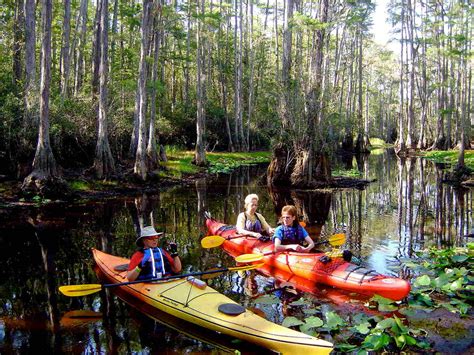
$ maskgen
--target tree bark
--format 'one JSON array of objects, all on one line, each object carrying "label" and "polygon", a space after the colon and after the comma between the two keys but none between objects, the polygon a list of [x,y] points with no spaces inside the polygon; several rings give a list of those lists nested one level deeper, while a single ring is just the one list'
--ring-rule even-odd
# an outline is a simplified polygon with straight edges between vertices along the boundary
[{"label": "tree bark", "polygon": [[148,168],[146,152],[146,132],[146,90],[147,68],[146,56],[147,56],[149,40],[149,17],[152,0],[145,0],[143,4],[143,8],[141,28],[141,46],[140,55],[139,74],[137,88],[138,110],[138,143],[135,157],[134,174],[142,181],[147,180],[148,174]]},{"label": "tree bark", "polygon": [[65,99],[67,95],[68,82],[70,69],[70,33],[71,11],[71,0],[64,0],[64,12],[63,25],[62,44],[60,57],[61,61],[60,67],[61,77],[60,92],[61,90],[61,100]]},{"label": "tree bark", "polygon": [[[295,153],[296,159],[295,166],[291,175],[291,182],[294,187],[313,187],[319,182],[328,182],[331,178],[331,172],[330,163],[327,154],[322,150],[324,144],[320,128],[320,123],[322,119],[321,88],[323,80],[323,61],[326,36],[326,31],[324,27],[314,31],[314,43],[311,55],[311,59],[308,88],[305,99],[307,108],[306,119],[307,130],[302,136],[298,137],[295,147]],[[320,3],[319,14],[318,18],[319,22],[324,24],[328,21],[329,0],[322,0]]]},{"label": "tree bark", "polygon": [[35,15],[35,8],[36,10],[35,0],[25,0],[25,106],[24,127],[34,127],[38,125],[38,96],[37,89],[35,49],[36,41],[36,32],[35,28],[36,24]]},{"label": "tree bark", "polygon": [[108,25],[109,21],[108,10],[108,0],[101,0],[100,29],[100,49],[99,84],[98,136],[95,154],[94,166],[96,177],[100,179],[110,177],[115,171],[115,164],[111,152],[108,139],[107,118],[108,109],[107,104],[107,89],[108,67]]},{"label": "tree bark", "polygon": [[[224,69],[224,63],[228,56],[228,47],[226,45],[225,54],[222,53],[222,48],[221,41],[218,41],[217,48],[218,53],[217,54],[219,69],[219,77],[221,96],[221,102],[222,108],[224,112],[224,117],[226,130],[228,141],[228,151],[234,152],[235,150],[233,142],[231,129],[229,119],[227,97],[227,78],[226,73]],[[226,29],[226,39],[225,43],[229,43],[229,38],[230,18],[231,17],[227,16]],[[221,27],[219,27],[219,39],[222,35]],[[220,6],[222,9],[222,0],[220,0]]]},{"label": "tree bark", "polygon": [[15,5],[14,21],[13,26],[13,61],[12,65],[13,79],[13,83],[17,88],[21,81],[23,76],[22,59],[22,45],[24,34],[24,27],[25,23],[24,12],[24,7],[23,0],[16,0]]},{"label": "tree bark", "polygon": [[102,9],[102,1],[97,2],[94,24],[94,38],[92,52],[92,80],[91,84],[93,97],[97,94],[99,90],[99,71],[101,54],[100,51],[102,47],[100,42],[101,38],[101,29],[100,16]]},{"label": "tree bark", "polygon": [[404,42],[405,38],[404,33],[405,9],[404,0],[402,0],[401,19],[401,25],[400,56],[400,82],[399,86],[400,90],[400,98],[398,124],[398,128],[399,132],[398,137],[396,144],[396,153],[405,154],[406,150],[405,140],[404,117],[404,62],[403,58]]},{"label": "tree bark", "polygon": [[159,62],[160,46],[162,36],[161,15],[161,0],[159,0],[156,6],[155,24],[154,35],[154,58],[151,76],[152,84],[152,88],[150,100],[150,118],[149,133],[147,149],[147,155],[149,167],[151,171],[155,170],[159,165],[158,141],[155,127],[156,115],[156,97],[157,93],[156,91],[158,67]]},{"label": "tree bark", "polygon": [[409,66],[409,72],[408,93],[407,97],[408,103],[407,126],[407,136],[406,145],[408,149],[414,149],[416,145],[413,134],[415,130],[414,113],[414,109],[415,93],[414,89],[415,85],[415,69],[416,59],[414,41],[414,5],[412,5],[412,0],[407,0],[407,29],[409,54],[410,54],[408,66]]},{"label": "tree bark", "polygon": [[242,2],[235,0],[235,4],[234,13],[235,13],[234,32],[234,105],[234,113],[235,117],[234,134],[236,150],[244,150],[245,144],[243,135],[242,108]]},{"label": "tree bark", "polygon": [[87,27],[87,16],[88,0],[81,0],[79,14],[80,27],[80,32],[78,35],[78,40],[75,64],[74,89],[74,95],[77,96],[82,87],[83,80],[84,64],[84,51],[86,39]]},{"label": "tree bark", "polygon": [[[205,166],[209,164],[206,159],[205,144],[205,100],[206,94],[205,90],[206,84],[205,85],[206,77],[204,61],[204,47],[201,21],[198,19],[197,23],[196,38],[197,52],[196,56],[197,66],[197,102],[196,135],[196,143],[193,164],[200,166]],[[204,0],[199,0],[197,3],[196,13],[203,15],[205,11],[204,4]]]},{"label": "tree bark", "polygon": [[41,0],[42,8],[41,14],[42,18],[42,35],[41,58],[40,100],[40,118],[38,139],[35,157],[33,161],[31,174],[25,178],[22,186],[22,190],[34,190],[39,191],[44,184],[58,177],[59,171],[50,145],[49,124],[49,102],[51,74],[51,36],[52,14],[52,0]]}]

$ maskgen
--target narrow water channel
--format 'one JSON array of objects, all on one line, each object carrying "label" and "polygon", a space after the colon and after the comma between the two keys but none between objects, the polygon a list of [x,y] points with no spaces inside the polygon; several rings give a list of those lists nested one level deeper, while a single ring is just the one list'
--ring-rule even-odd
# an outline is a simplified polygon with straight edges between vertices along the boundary
[{"label": "narrow water channel", "polygon": [[[200,271],[214,267],[234,265],[234,261],[219,249],[202,250],[199,241],[206,234],[204,211],[209,211],[213,217],[226,223],[233,224],[247,194],[256,193],[260,196],[259,210],[274,227],[277,223],[281,206],[294,203],[313,238],[318,240],[343,231],[347,237],[346,247],[365,264],[381,273],[410,278],[400,261],[414,256],[414,252],[430,246],[465,245],[468,234],[473,232],[473,190],[457,190],[443,183],[443,172],[440,167],[421,159],[399,160],[387,151],[382,151],[362,161],[350,160],[343,167],[360,169],[363,178],[375,180],[364,190],[312,191],[269,190],[264,182],[265,166],[242,167],[229,175],[220,175],[197,181],[189,186],[175,187],[155,195],[144,195],[68,205],[57,203],[27,208],[19,207],[0,209],[0,303],[0,353],[34,352],[38,349],[45,352],[98,353],[159,352],[163,351],[194,352],[223,352],[236,348],[248,352],[257,351],[254,347],[192,327],[162,314],[143,314],[130,307],[112,292],[101,293],[79,298],[67,298],[56,291],[59,285],[97,283],[90,251],[93,247],[118,255],[129,256],[134,252],[137,226],[152,223],[166,233],[165,239],[178,242],[185,271]],[[252,295],[272,287],[274,280],[252,272],[253,286],[248,285],[249,274],[229,273],[208,282],[216,289],[248,307],[258,306],[267,318],[278,323],[283,321],[285,311],[280,304],[256,305]],[[324,307],[332,307],[341,313],[362,309],[364,301],[332,289],[322,288],[304,296]],[[84,313],[80,317],[70,311],[93,311],[101,314]],[[444,343],[439,347],[449,349],[450,343]]]}]

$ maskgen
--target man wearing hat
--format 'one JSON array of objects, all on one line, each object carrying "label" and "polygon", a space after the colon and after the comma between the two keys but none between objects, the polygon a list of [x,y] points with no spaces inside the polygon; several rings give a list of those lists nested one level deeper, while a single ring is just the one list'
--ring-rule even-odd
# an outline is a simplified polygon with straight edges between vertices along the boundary
[{"label": "man wearing hat", "polygon": [[180,272],[182,267],[180,259],[177,251],[177,247],[176,243],[169,243],[170,253],[163,249],[158,247],[158,239],[165,233],[156,231],[153,226],[147,226],[142,229],[139,237],[137,238],[136,243],[139,248],[132,256],[129,264],[127,276],[129,281],[150,279],[157,278]]}]

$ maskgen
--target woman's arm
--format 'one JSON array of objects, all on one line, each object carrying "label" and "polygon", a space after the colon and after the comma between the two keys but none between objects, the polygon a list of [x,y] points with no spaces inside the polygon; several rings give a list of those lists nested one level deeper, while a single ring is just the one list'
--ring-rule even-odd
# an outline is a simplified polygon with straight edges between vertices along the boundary
[{"label": "woman's arm", "polygon": [[257,216],[259,219],[262,225],[263,230],[265,230],[269,236],[274,234],[274,229],[269,225],[265,219],[261,214],[257,214]]}]

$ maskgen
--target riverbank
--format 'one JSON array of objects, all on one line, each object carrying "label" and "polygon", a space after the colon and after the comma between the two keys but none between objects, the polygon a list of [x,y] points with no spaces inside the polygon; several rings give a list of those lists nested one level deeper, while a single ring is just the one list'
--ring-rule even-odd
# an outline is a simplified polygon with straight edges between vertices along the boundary
[{"label": "riverbank", "polygon": [[[139,193],[154,193],[169,187],[192,184],[198,179],[221,173],[229,173],[240,166],[269,163],[271,159],[271,151],[243,152],[207,152],[206,156],[209,163],[207,167],[199,167],[193,164],[194,151],[188,151],[168,146],[167,153],[167,161],[160,162],[160,168],[151,173],[149,181],[143,182],[136,179],[131,168],[134,163],[125,161],[118,166],[116,178],[108,180],[98,180],[82,172],[67,169],[63,170],[62,177],[69,191],[61,197],[52,199],[38,195],[26,196],[21,191],[22,180],[7,180],[4,176],[4,181],[0,182],[0,207],[7,207],[13,205],[27,206],[54,202],[71,201],[86,199],[99,199],[120,196],[135,195]],[[370,181],[361,180],[360,172],[356,169],[348,170],[337,169],[333,171],[334,185],[326,187],[347,188],[364,188]],[[423,153],[423,157],[436,163],[442,164],[451,169],[457,161],[458,151],[434,151]],[[463,186],[473,186],[472,172],[474,168],[474,150],[467,150],[465,154],[465,165],[471,172],[471,178],[463,182]],[[373,150],[373,154],[391,147],[381,142],[371,140]]]},{"label": "riverbank", "polygon": [[152,193],[175,186],[190,184],[201,178],[220,173],[228,173],[241,166],[266,163],[270,162],[271,152],[267,151],[228,153],[230,152],[210,152],[206,154],[209,163],[208,167],[198,167],[191,163],[195,152],[170,148],[167,153],[168,161],[160,163],[160,168],[150,174],[150,179],[145,182],[138,181],[134,176],[132,170],[126,168],[134,165],[130,162],[123,162],[123,165],[118,167],[118,173],[114,179],[106,180],[98,180],[86,174],[71,170],[64,170],[61,178],[63,179],[69,191],[63,198],[50,199],[38,195],[32,196],[23,196],[21,189],[22,180],[7,180],[0,183],[0,208],[14,205],[21,206],[35,205],[48,203],[87,199],[101,199],[111,197],[133,195],[140,193]]}]

